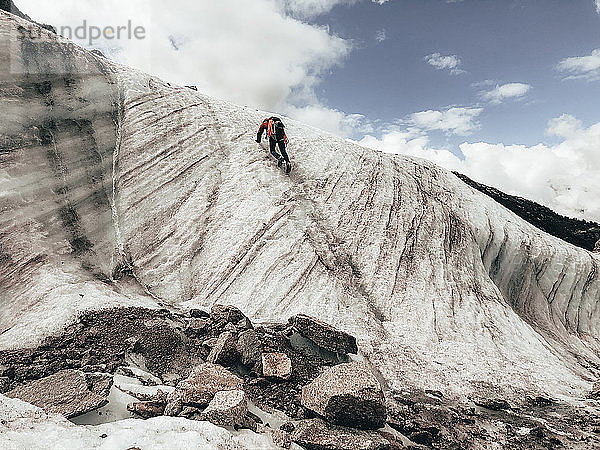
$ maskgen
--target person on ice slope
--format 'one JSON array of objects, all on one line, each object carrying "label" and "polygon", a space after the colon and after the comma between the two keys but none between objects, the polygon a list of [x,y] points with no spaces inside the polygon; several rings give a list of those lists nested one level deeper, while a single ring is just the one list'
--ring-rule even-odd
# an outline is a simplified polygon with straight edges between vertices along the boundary
[{"label": "person on ice slope", "polygon": [[[291,163],[285,148],[288,143],[288,140],[284,129],[284,125],[280,118],[276,117],[270,117],[263,121],[258,131],[256,142],[260,144],[263,133],[266,132],[269,139],[270,153],[278,160],[278,167],[281,167],[285,160],[286,165],[286,174],[289,174],[291,170]],[[278,144],[281,155],[277,154],[276,147]]]}]

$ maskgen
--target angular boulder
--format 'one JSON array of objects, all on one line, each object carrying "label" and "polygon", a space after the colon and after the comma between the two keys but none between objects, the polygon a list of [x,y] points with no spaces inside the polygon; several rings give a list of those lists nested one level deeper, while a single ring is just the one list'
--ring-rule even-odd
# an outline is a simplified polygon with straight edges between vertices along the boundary
[{"label": "angular boulder", "polygon": [[247,398],[244,390],[233,390],[231,391],[218,391],[215,395],[204,412],[202,413],[201,418],[218,426],[236,427],[244,423],[246,415],[248,411]]},{"label": "angular boulder", "polygon": [[292,364],[290,359],[285,353],[262,353],[262,372],[264,377],[269,378],[274,378],[289,379],[292,372]]},{"label": "angular boulder", "polygon": [[243,365],[250,367],[252,367],[261,360],[261,358],[263,347],[260,340],[260,336],[255,330],[246,330],[238,336],[236,347]]},{"label": "angular boulder", "polygon": [[208,405],[218,391],[238,390],[242,388],[243,381],[222,366],[210,363],[203,363],[195,368],[187,379],[181,381],[173,392],[168,395],[165,411],[165,415],[175,416],[179,414],[185,406],[202,407]]},{"label": "angular boulder", "polygon": [[215,304],[211,309],[210,318],[214,321],[223,325],[227,323],[230,323],[241,329],[249,329],[253,328],[250,320],[237,307],[230,305],[225,305]]},{"label": "angular boulder", "polygon": [[78,370],[68,369],[38,380],[33,381],[18,387],[6,393],[6,397],[18,398],[41,408],[47,412],[61,414],[67,418],[72,418],[100,408],[108,403],[108,397],[112,383],[112,375],[86,374]]},{"label": "angular boulder", "polygon": [[191,333],[199,334],[205,332],[211,323],[210,319],[206,318],[192,318],[188,323],[187,328]]},{"label": "angular boulder", "polygon": [[309,384],[303,387],[302,391],[301,402],[303,406],[323,417],[330,423],[345,426],[362,429],[376,429],[385,425],[386,413],[385,399],[380,384],[365,363],[359,362],[352,362],[337,365],[328,369]]},{"label": "angular boulder", "polygon": [[226,331],[221,333],[214,346],[211,350],[208,356],[207,361],[211,363],[223,365],[233,365],[239,358],[239,354],[237,350],[237,335],[230,331]]},{"label": "angular boulder", "polygon": [[358,354],[358,349],[355,337],[349,334],[337,329],[332,326],[307,315],[300,314],[290,318],[289,323],[299,334],[313,341],[316,345],[326,350],[337,353],[346,354]]},{"label": "angular boulder", "polygon": [[341,449],[364,450],[386,450],[390,448],[390,442],[377,432],[358,430],[335,426],[326,423],[320,419],[311,419],[309,420],[304,420],[297,424],[295,431],[292,434],[292,441],[308,450],[336,450]]}]

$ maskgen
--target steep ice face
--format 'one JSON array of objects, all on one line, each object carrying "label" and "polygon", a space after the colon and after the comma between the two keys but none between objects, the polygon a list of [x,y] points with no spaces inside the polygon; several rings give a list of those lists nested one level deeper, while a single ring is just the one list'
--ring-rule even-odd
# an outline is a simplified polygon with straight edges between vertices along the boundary
[{"label": "steep ice face", "polygon": [[[234,304],[256,320],[284,320],[297,313],[311,314],[357,336],[361,350],[391,388],[416,387],[460,395],[495,392],[507,396],[533,392],[579,397],[597,374],[599,325],[597,306],[599,295],[598,256],[543,233],[439,167],[425,161],[375,152],[291,120],[285,119],[294,171],[286,177],[254,139],[258,125],[271,114],[230,104],[117,65],[45,34],[41,42],[22,41],[0,57],[20,64],[22,75],[4,73],[0,95],[10,109],[3,119],[3,140],[0,155],[2,210],[0,218],[0,287],[2,294],[0,347],[28,346],[61,327],[80,311],[118,304],[168,305],[174,308],[211,305],[216,302]],[[10,41],[20,20],[0,12],[0,40]]]}]

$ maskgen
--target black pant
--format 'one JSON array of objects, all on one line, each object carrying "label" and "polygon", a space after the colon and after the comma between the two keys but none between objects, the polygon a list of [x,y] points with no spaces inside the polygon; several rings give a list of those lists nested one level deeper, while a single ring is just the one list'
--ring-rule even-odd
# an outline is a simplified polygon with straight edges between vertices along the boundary
[{"label": "black pant", "polygon": [[273,138],[269,138],[270,151],[273,156],[279,160],[280,156],[276,151],[276,147],[277,143],[279,145],[279,149],[286,163],[290,163],[289,158],[285,148],[285,141],[283,140],[277,141]]}]

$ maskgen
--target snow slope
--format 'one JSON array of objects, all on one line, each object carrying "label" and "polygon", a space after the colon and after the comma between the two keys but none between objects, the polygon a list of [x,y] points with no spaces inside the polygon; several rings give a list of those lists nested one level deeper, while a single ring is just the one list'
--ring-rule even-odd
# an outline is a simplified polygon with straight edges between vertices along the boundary
[{"label": "snow slope", "polygon": [[[0,96],[7,108],[2,116],[0,150],[0,348],[29,347],[75,318],[80,311],[120,304],[185,308],[230,302],[256,320],[284,320],[299,312],[316,316],[357,336],[361,350],[392,388],[414,387],[439,390],[449,395],[497,395],[517,398],[528,392],[577,398],[589,390],[600,362],[598,302],[600,298],[599,257],[538,230],[446,171],[424,160],[379,153],[286,118],[294,172],[287,178],[254,140],[257,127],[268,113],[223,102],[112,63],[45,32],[40,40],[17,39],[16,27],[26,22],[0,11],[1,68]],[[131,272],[136,280],[119,275]]]}]

